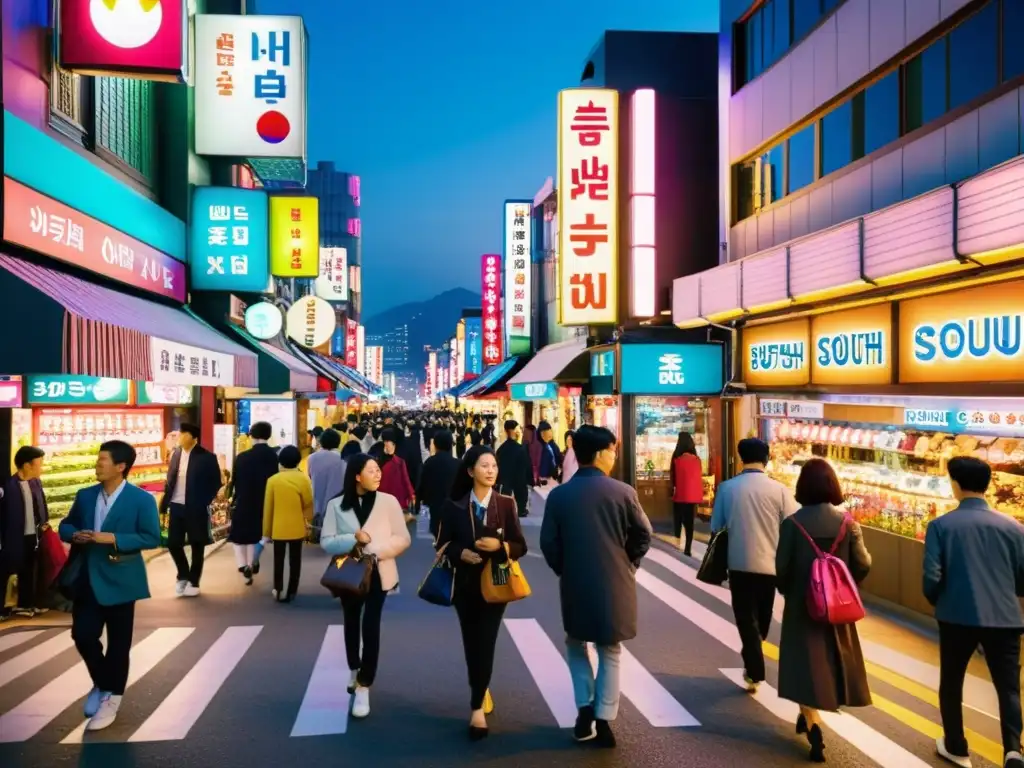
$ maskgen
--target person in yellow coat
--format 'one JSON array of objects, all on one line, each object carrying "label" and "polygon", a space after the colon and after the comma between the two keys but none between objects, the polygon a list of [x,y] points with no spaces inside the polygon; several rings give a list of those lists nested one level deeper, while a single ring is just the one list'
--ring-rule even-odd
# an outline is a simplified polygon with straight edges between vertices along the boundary
[{"label": "person in yellow coat", "polygon": [[[301,572],[302,547],[313,516],[313,493],[311,483],[307,475],[299,469],[301,454],[297,447],[289,445],[281,448],[278,457],[282,471],[268,479],[264,504],[263,525],[264,537],[273,540],[274,569],[273,576],[274,584],[273,595],[278,602],[291,602],[297,593]],[[286,552],[289,560],[289,580],[287,594],[284,590],[284,566]]]}]

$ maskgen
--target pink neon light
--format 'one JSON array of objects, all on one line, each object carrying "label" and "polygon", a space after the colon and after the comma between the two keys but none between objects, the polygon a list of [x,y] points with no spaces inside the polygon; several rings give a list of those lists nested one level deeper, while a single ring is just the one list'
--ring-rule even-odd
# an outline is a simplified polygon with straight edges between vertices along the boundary
[{"label": "pink neon light", "polygon": [[361,237],[361,220],[358,218],[349,218],[347,224],[347,231],[350,236]]},{"label": "pink neon light", "polygon": [[656,125],[655,90],[641,89],[634,92],[631,99],[631,149],[630,206],[632,310],[636,317],[651,317],[657,314],[656,289],[656,205],[655,190],[656,168]]},{"label": "pink neon light", "polygon": [[350,197],[352,197],[356,206],[360,206],[360,177],[357,175],[350,175],[348,179],[348,190]]}]

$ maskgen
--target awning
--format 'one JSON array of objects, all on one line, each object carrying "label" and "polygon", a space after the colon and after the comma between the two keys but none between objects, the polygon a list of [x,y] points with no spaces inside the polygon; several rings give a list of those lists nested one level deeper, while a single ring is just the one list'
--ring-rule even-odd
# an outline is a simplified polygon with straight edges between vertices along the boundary
[{"label": "awning", "polygon": [[497,393],[506,391],[508,380],[528,362],[529,358],[525,356],[511,357],[496,365],[484,371],[482,375],[473,381],[472,385],[463,392],[460,397],[482,398]]},{"label": "awning", "polygon": [[[63,373],[148,381],[161,384],[256,387],[258,382],[257,355],[219,333],[186,309],[152,302],[0,253],[0,317],[7,332],[0,346],[0,366],[7,370],[41,373]],[[19,327],[31,331],[18,337],[10,331]]]},{"label": "awning", "polygon": [[474,377],[474,378],[464,380],[454,387],[450,388],[442,393],[442,396],[457,397],[461,397],[478,381],[479,377]]},{"label": "awning", "polygon": [[377,385],[354,369],[333,358],[302,347],[290,342],[289,346],[300,356],[311,364],[314,368],[323,372],[326,377],[337,380],[346,388],[361,396],[381,396],[385,394],[385,390]]},{"label": "awning", "polygon": [[[586,351],[586,338],[577,338],[568,341],[549,345],[540,350],[520,371],[509,379],[508,384],[512,399],[521,400],[557,399],[558,395],[559,379],[565,374],[572,363]],[[586,379],[589,372],[589,366],[585,372],[581,372],[582,378],[578,376],[572,377],[581,381]]]},{"label": "awning", "polygon": [[259,392],[266,395],[279,394],[289,391],[301,393],[317,393],[317,372],[294,355],[269,342],[258,340],[244,329],[233,324],[229,327],[236,333],[252,348],[256,351],[259,358]]}]

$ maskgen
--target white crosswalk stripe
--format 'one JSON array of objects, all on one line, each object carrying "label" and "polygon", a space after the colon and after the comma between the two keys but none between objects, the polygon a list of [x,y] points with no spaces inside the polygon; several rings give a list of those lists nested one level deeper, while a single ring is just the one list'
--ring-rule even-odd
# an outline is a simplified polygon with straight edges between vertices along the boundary
[{"label": "white crosswalk stripe", "polygon": [[[60,654],[72,648],[74,644],[70,631],[64,631],[57,635],[7,661],[0,665],[0,687],[46,663]],[[13,643],[8,647],[15,647],[17,643]],[[14,634],[15,639],[20,635]]]},{"label": "white crosswalk stripe", "polygon": [[300,709],[291,732],[292,737],[346,734],[351,695],[347,691],[350,673],[346,656],[343,625],[333,625],[328,627],[311,675]]}]

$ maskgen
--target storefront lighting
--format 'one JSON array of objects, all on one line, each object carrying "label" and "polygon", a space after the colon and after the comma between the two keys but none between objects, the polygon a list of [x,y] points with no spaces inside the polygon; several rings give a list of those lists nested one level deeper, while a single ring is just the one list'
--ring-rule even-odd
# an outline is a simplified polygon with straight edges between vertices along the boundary
[{"label": "storefront lighting", "polygon": [[631,101],[631,162],[630,193],[632,314],[636,317],[651,317],[657,315],[656,288],[656,220],[655,189],[656,167],[656,122],[655,93],[653,89],[641,89],[634,92]]}]

